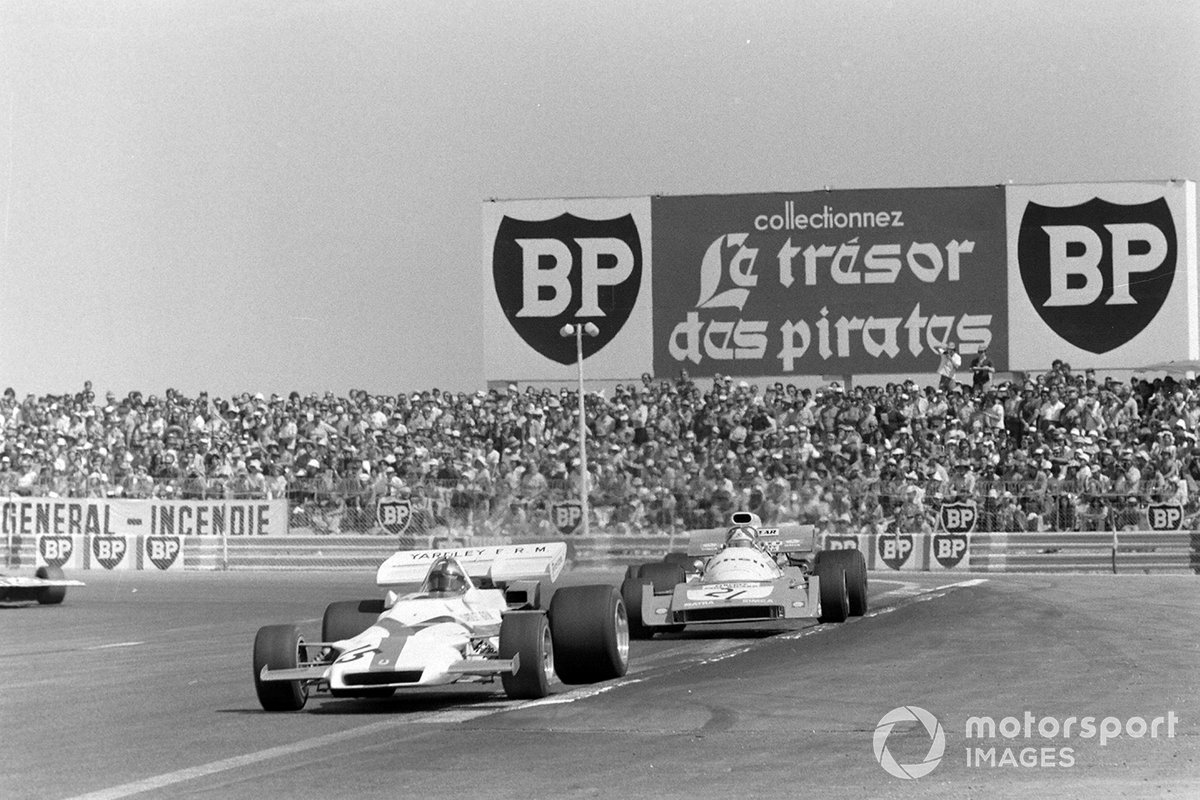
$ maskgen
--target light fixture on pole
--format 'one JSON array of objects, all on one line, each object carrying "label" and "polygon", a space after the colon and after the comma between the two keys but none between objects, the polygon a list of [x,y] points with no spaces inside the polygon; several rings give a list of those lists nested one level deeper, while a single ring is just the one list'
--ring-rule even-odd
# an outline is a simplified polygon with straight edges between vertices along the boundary
[{"label": "light fixture on pole", "polygon": [[590,535],[589,518],[588,493],[589,476],[586,449],[586,424],[584,392],[583,347],[583,336],[596,337],[599,333],[599,328],[593,323],[589,322],[585,324],[566,324],[560,330],[560,334],[563,338],[574,336],[576,340],[578,375],[579,448],[580,470],[579,495],[581,508],[582,536]]}]

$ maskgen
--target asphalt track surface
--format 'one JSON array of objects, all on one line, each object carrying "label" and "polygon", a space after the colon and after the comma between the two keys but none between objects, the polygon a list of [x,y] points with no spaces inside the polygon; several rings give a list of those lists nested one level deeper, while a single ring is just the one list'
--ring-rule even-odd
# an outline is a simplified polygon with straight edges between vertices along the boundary
[{"label": "asphalt track surface", "polygon": [[[1074,797],[1200,797],[1200,579],[1190,576],[871,575],[872,613],[846,624],[703,628],[633,644],[628,677],[592,687],[557,687],[549,699],[530,703],[505,700],[499,685],[401,693],[388,701],[314,699],[301,713],[269,714],[259,710],[249,666],[252,640],[260,625],[296,621],[315,639],[325,603],[376,595],[369,574],[89,574],[61,607],[0,606],[0,663],[7,678],[0,692],[0,798],[397,798],[410,797],[519,798]],[[891,776],[878,763],[873,745],[880,718],[900,705],[931,711],[943,728],[946,749],[936,769],[914,781]],[[1039,722],[1085,716],[1146,719],[1174,714],[1172,737],[1161,723],[1157,738],[1121,736],[1101,745],[1096,737],[1039,737]],[[911,768],[929,756],[934,737],[918,722],[899,722],[883,743],[897,763]],[[1027,711],[1034,721],[1032,737],[967,739],[967,717],[1022,718]],[[995,748],[995,765],[968,763],[972,747]],[[570,574],[571,582],[620,579],[615,573]],[[1006,748],[1019,763],[1001,764]]]}]

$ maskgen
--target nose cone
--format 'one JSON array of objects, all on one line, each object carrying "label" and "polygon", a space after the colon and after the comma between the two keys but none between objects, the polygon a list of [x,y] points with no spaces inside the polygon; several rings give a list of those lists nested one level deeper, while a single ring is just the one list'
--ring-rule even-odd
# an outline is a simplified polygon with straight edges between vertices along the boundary
[{"label": "nose cone", "polygon": [[756,549],[744,548],[730,548],[717,554],[711,559],[705,572],[704,580],[708,582],[756,581],[773,580],[778,574],[778,570],[768,557]]}]

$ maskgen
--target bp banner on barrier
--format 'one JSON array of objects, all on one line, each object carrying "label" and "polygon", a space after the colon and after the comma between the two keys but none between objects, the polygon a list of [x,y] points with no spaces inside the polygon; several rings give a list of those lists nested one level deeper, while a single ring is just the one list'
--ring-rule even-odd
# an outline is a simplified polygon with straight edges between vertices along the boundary
[{"label": "bp banner on barrier", "polygon": [[183,541],[182,536],[70,535],[43,534],[36,536],[35,565],[60,567],[65,570],[80,569],[129,570],[136,569],[184,570]]},{"label": "bp banner on barrier", "polygon": [[901,571],[922,571],[926,569],[928,538],[927,534],[899,533],[882,533],[874,536],[875,542],[867,561],[869,569]]},{"label": "bp banner on barrier", "polygon": [[0,536],[17,535],[37,535],[144,536],[242,536],[283,535],[288,532],[288,512],[286,500],[215,500],[211,501],[103,499],[93,498],[19,498],[0,500]]}]

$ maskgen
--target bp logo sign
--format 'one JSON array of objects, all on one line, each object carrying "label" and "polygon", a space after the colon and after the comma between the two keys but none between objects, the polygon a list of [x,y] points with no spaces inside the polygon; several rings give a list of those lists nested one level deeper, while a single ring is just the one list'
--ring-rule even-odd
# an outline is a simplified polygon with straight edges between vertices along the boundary
[{"label": "bp logo sign", "polygon": [[1163,532],[1180,530],[1183,519],[1183,511],[1181,506],[1170,504],[1151,504],[1148,508],[1148,517],[1150,528],[1154,531]]},{"label": "bp logo sign", "polygon": [[[875,729],[873,739],[873,749],[876,760],[885,771],[895,777],[907,780],[921,778],[933,771],[939,764],[945,752],[946,739],[944,730],[937,718],[930,712],[918,706],[903,706],[891,710],[881,718]],[[923,759],[912,763],[899,763],[888,747],[888,741],[897,725],[904,723],[920,723],[929,738],[928,750]]]},{"label": "bp logo sign", "polygon": [[412,517],[412,506],[410,500],[390,497],[384,497],[379,500],[377,506],[377,522],[384,530],[393,535],[402,535],[408,527]]},{"label": "bp logo sign", "polygon": [[156,567],[161,570],[169,570],[175,563],[181,550],[181,539],[177,536],[146,536],[145,541],[145,554],[147,559]]},{"label": "bp logo sign", "polygon": [[894,570],[902,569],[909,559],[914,549],[914,538],[912,534],[882,534],[877,537],[877,550],[879,558],[890,568]]},{"label": "bp logo sign", "polygon": [[497,229],[492,256],[493,280],[498,301],[509,323],[525,342],[544,357],[564,365],[576,363],[576,340],[559,335],[563,325],[585,321],[596,322],[600,334],[583,339],[583,355],[585,359],[605,347],[620,331],[635,306],[642,279],[643,255],[639,231],[632,215],[606,220],[588,220],[567,213],[545,221],[524,221],[505,216]]},{"label": "bp logo sign", "polygon": [[93,536],[91,540],[92,546],[92,557],[105,569],[112,570],[118,567],[124,560],[127,549],[127,542],[124,537],[116,536]]},{"label": "bp logo sign", "polygon": [[1095,198],[1085,203],[1068,207],[1050,207],[1028,202],[1021,219],[1017,250],[1019,270],[1026,292],[1038,314],[1053,331],[1074,346],[1094,354],[1104,354],[1126,344],[1145,329],[1161,309],[1171,290],[1177,266],[1177,236],[1173,218],[1166,198],[1139,205],[1119,205]]},{"label": "bp logo sign", "polygon": [[553,524],[561,535],[570,535],[578,532],[582,521],[582,504],[578,501],[566,501],[554,505],[551,510]]},{"label": "bp logo sign", "polygon": [[71,536],[59,535],[43,535],[38,540],[39,555],[48,566],[61,567],[71,559],[73,553],[74,541]]},{"label": "bp logo sign", "polygon": [[943,530],[948,533],[965,534],[972,532],[976,524],[978,515],[976,505],[969,502],[961,503],[946,503],[941,506],[939,517]]}]

